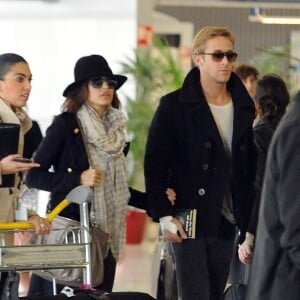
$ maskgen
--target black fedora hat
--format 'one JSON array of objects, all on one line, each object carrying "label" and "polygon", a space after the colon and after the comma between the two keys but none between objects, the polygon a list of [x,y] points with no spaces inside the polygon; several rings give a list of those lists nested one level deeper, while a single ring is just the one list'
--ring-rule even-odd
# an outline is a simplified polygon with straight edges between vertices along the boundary
[{"label": "black fedora hat", "polygon": [[66,87],[63,93],[63,96],[67,96],[72,89],[79,85],[85,80],[97,77],[106,77],[113,80],[117,81],[117,85],[116,89],[120,88],[128,78],[126,76],[113,74],[113,73],[104,57],[97,55],[91,55],[89,56],[85,56],[80,58],[76,63],[74,70],[74,75],[75,81]]}]

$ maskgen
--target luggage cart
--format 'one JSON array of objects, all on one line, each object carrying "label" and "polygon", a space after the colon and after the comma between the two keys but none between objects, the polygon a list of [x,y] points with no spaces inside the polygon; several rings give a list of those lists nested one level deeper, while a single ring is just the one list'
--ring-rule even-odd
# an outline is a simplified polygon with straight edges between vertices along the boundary
[{"label": "luggage cart", "polygon": [[[82,185],[75,188],[68,194],[64,200],[57,205],[47,217],[49,223],[66,207],[72,203],[77,203],[80,207],[80,225],[78,228],[66,229],[66,235],[72,231],[73,240],[66,244],[32,245],[9,246],[3,245],[4,239],[2,237],[2,245],[0,245],[0,271],[12,271],[49,270],[54,269],[79,268],[83,268],[83,284],[90,288],[91,284],[91,261],[90,248],[91,240],[89,232],[89,223],[88,202],[90,198],[91,189],[87,186]],[[15,222],[13,223],[0,223],[0,234],[13,233],[23,231],[29,231],[34,232],[34,226],[27,222]],[[56,296],[56,281],[53,277],[53,292]]]}]

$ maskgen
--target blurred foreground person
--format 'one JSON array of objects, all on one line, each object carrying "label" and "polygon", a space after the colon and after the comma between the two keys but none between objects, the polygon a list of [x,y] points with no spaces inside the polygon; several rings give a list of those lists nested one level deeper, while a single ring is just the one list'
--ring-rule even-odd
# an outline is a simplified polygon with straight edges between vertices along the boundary
[{"label": "blurred foreground person", "polygon": [[299,187],[300,169],[300,92],[298,92],[290,109],[283,118],[278,127],[273,137],[268,154],[263,187],[255,247],[254,250],[254,255],[247,296],[246,300],[293,300],[300,299],[300,201],[300,191]]}]

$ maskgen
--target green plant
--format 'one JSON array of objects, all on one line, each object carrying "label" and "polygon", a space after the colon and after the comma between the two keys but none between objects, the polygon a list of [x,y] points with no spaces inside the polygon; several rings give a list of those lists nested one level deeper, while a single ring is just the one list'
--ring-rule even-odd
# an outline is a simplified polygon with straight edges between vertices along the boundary
[{"label": "green plant", "polygon": [[291,72],[293,72],[291,69],[291,60],[295,63],[300,63],[300,58],[291,55],[291,49],[290,45],[284,45],[286,46],[281,46],[269,48],[257,48],[257,51],[259,51],[259,54],[252,58],[250,62],[252,64],[256,67],[261,75],[268,73],[275,73],[282,77],[286,83],[292,96],[297,88],[298,88],[291,79]]},{"label": "green plant", "polygon": [[129,184],[142,189],[144,184],[143,177],[143,164],[145,148],[149,126],[155,110],[162,95],[175,89],[179,88],[182,83],[183,77],[183,73],[178,64],[177,59],[175,59],[171,49],[167,43],[158,39],[154,39],[152,46],[148,47],[142,47],[135,49],[133,57],[127,57],[124,62],[120,62],[123,74],[131,75],[134,79],[136,83],[136,98],[126,97],[126,108],[128,116],[128,122],[127,129],[131,142],[129,161],[129,165],[131,170],[129,178]]}]

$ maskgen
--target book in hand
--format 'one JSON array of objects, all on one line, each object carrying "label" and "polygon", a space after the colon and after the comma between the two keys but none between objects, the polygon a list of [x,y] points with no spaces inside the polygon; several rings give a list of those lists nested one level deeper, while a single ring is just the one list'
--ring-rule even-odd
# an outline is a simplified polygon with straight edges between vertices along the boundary
[{"label": "book in hand", "polygon": [[175,214],[175,217],[181,222],[186,233],[188,238],[195,239],[196,235],[196,222],[197,210],[195,209],[178,209]]}]

